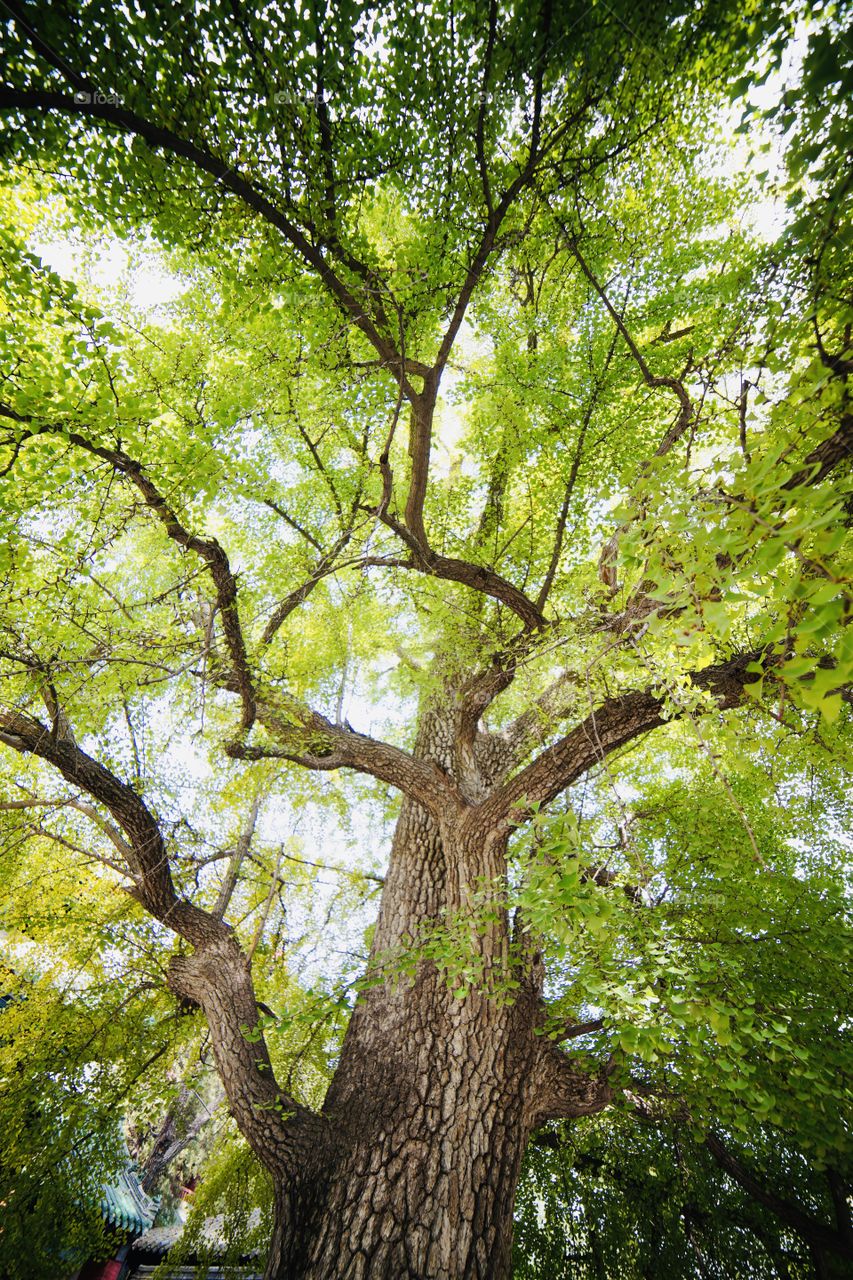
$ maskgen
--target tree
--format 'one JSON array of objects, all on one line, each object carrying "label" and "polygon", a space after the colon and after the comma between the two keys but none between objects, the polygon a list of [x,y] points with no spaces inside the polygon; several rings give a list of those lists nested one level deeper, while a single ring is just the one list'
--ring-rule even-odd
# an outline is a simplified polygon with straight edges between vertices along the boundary
[{"label": "tree", "polygon": [[516,1280],[544,1277],[658,1276],[749,1277],[843,1276],[844,1231],[849,1229],[849,1211],[834,1175],[822,1176],[802,1158],[802,1153],[778,1142],[778,1135],[751,1135],[749,1149],[739,1149],[711,1134],[704,1143],[693,1142],[681,1124],[637,1124],[635,1117],[611,1111],[568,1126],[557,1125],[534,1138],[519,1187],[514,1247]]},{"label": "tree", "polygon": [[[850,458],[850,328],[840,152],[846,77],[832,8],[815,21],[801,75],[753,134],[758,151],[784,126],[790,166],[777,176],[777,208],[793,210],[773,243],[749,229],[759,179],[723,170],[724,104],[785,62],[798,14],[784,6],[444,5],[404,10],[351,3],[255,10],[241,3],[105,11],[99,4],[24,5],[12,0],[6,32],[8,151],[92,235],[155,236],[186,285],[166,324],[58,279],[7,229],[3,391],[8,536],[3,742],[40,796],[58,776],[94,811],[108,861],[167,953],[170,991],[203,1012],[231,1113],[275,1188],[269,1277],[506,1277],[515,1189],[529,1135],[548,1120],[582,1118],[649,1089],[683,1109],[700,1136],[709,1123],[791,1125],[818,1161],[844,1162],[843,885],[838,867],[851,657],[843,495],[837,486]],[[253,981],[250,933],[227,920],[239,857],[218,884],[181,858],[181,828],[165,819],[176,798],[197,814],[165,745],[185,723],[204,733],[218,785],[279,763],[292,796],[309,786],[301,774],[371,780],[339,783],[349,813],[397,814],[368,964],[321,1108],[275,1075]],[[135,729],[143,715],[164,744],[161,768],[134,769]]]},{"label": "tree", "polygon": [[[116,1041],[104,1048],[102,1059],[88,1079],[79,1066],[81,1042],[89,1036],[85,1018],[57,999],[56,992],[34,983],[20,984],[11,972],[2,973],[7,996],[0,1010],[0,1114],[4,1136],[0,1167],[2,1210],[0,1217],[0,1268],[12,1280],[55,1275],[58,1268],[69,1271],[80,1265],[105,1239],[100,1203],[103,1188],[121,1167],[121,1150],[114,1112],[110,1107],[116,1075],[123,1069],[115,1060]],[[97,998],[89,1002],[86,1012],[97,1014]],[[59,1165],[68,1175],[59,1179],[54,1173]]]}]

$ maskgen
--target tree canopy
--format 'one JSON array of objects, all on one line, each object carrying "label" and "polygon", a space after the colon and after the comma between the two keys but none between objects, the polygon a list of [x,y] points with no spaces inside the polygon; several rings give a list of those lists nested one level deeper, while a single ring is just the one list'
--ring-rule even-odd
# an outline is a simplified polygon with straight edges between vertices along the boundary
[{"label": "tree canopy", "polygon": [[[744,1275],[828,1274],[850,1256],[849,872],[851,403],[850,50],[841,7],[786,4],[293,4],[9,4],[3,31],[0,354],[2,873],[8,1004],[0,1019],[8,1210],[32,1213],[47,1176],[28,1150],[79,1160],[81,1133],[108,1135],[121,1099],[152,1135],[184,1082],[218,1069],[228,1104],[208,1184],[263,1198],[274,1220],[269,1276],[357,1276],[502,1277],[509,1273],[508,1214],[527,1137],[536,1132],[521,1185],[516,1275],[557,1275],[580,1221],[574,1275],[715,1275],[735,1255]],[[656,1255],[631,1250],[653,1164],[679,1188]],[[365,1190],[378,1149],[410,1179],[406,1215]],[[454,1108],[471,1122],[428,1197],[429,1163]],[[494,1117],[478,1129],[473,1096],[493,1085]],[[4,1228],[0,1256],[11,1275],[22,1237]],[[741,1220],[767,1265],[730,1243]],[[394,1071],[412,1081],[406,1104],[391,1095]],[[465,1096],[457,1062],[474,1062]]]}]

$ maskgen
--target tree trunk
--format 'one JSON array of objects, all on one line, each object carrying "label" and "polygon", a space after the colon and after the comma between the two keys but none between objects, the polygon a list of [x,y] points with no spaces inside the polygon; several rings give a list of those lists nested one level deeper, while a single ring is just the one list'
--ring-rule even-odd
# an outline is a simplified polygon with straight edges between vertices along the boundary
[{"label": "tree trunk", "polygon": [[401,1002],[410,1006],[392,1041],[387,1036],[390,1020],[380,993],[362,1004],[356,1032],[348,1045],[325,1108],[330,1127],[326,1159],[281,1208],[279,1256],[269,1274],[279,1280],[367,1280],[498,1280],[509,1275],[513,1198],[531,1120],[528,1083],[533,1047],[528,1036],[516,1034],[518,1015],[506,1009],[497,1018],[484,997],[474,995],[463,1002],[448,1001],[440,978],[427,974],[406,991]]},{"label": "tree trunk", "polygon": [[[454,998],[446,976],[429,963],[420,963],[414,977],[379,980],[361,994],[345,1038],[340,1061],[324,1105],[325,1139],[296,1179],[282,1179],[277,1189],[277,1225],[267,1275],[272,1280],[502,1280],[510,1275],[513,1202],[522,1158],[531,1129],[548,1114],[543,1092],[554,1084],[554,1046],[535,1033],[541,1012],[538,966],[529,964],[514,1002],[504,1004],[475,988],[463,999]],[[372,966],[376,972],[386,957],[447,910],[463,907],[470,887],[480,877],[501,875],[506,844],[483,837],[465,839],[456,813],[440,826],[412,801],[403,801],[373,945]],[[508,961],[509,925],[503,912],[497,923],[471,938],[485,970]],[[416,751],[450,770],[448,726],[440,716],[426,715]],[[577,1074],[578,1113],[604,1105],[605,1093],[599,1084]]]},{"label": "tree trunk", "polygon": [[[131,894],[182,940],[169,962],[168,982],[175,995],[203,1009],[219,1074],[235,1121],[274,1182],[276,1221],[266,1276],[273,1280],[501,1280],[509,1275],[513,1200],[522,1156],[531,1130],[548,1118],[579,1116],[600,1110],[611,1098],[605,1070],[592,1077],[538,1033],[543,1019],[541,960],[530,934],[513,940],[503,895],[511,797],[503,787],[503,803],[488,804],[511,762],[500,740],[477,735],[476,694],[483,695],[482,675],[459,690],[448,689],[421,717],[413,756],[350,732],[347,742],[361,761],[368,752],[375,774],[406,791],[392,847],[366,986],[359,997],[321,1114],[312,1113],[277,1084],[259,1020],[250,962],[230,925],[177,894],[161,829],[140,796],[68,739],[58,740],[47,728],[19,711],[0,717],[0,728],[16,748],[42,757],[107,808],[123,834],[117,838],[135,884]],[[463,999],[454,997],[447,974],[424,957],[402,977],[387,958],[418,957],[417,941],[444,920],[466,938],[465,963],[476,970]],[[554,751],[532,781],[545,796],[554,786]],[[488,914],[475,923],[473,904],[490,896]],[[579,768],[575,747],[569,749],[573,769]],[[494,690],[494,675],[487,671],[484,684]],[[266,707],[274,732],[282,728]],[[322,733],[338,732],[323,719]]]}]

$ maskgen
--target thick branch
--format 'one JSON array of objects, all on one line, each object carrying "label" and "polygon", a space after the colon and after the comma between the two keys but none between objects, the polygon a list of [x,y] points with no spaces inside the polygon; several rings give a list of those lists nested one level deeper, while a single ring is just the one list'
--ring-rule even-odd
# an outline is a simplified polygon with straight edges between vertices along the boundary
[{"label": "thick branch", "polygon": [[[543,752],[490,797],[479,809],[474,820],[484,822],[490,829],[523,822],[533,806],[547,804],[597,763],[634,738],[663,723],[664,700],[650,692],[633,692],[607,700],[568,734]],[[749,653],[694,674],[692,680],[697,687],[709,689],[723,708],[739,704],[747,678],[746,666],[760,655]]]},{"label": "thick branch", "polygon": [[423,518],[429,473],[432,428],[438,383],[437,377],[431,374],[425,381],[422,395],[412,401],[409,431],[409,451],[411,462],[410,478],[405,510],[405,524],[417,546],[425,555],[429,553],[429,546]]},{"label": "thick branch", "polygon": [[[321,714],[295,702],[287,702],[271,693],[264,693],[257,702],[258,720],[280,746],[251,746],[239,743],[230,744],[227,751],[237,759],[284,759],[313,770],[328,771],[340,768],[349,768],[374,777],[395,787],[416,801],[436,817],[446,812],[448,805],[456,806],[463,802],[455,782],[434,763],[418,760],[402,749],[333,723]],[[226,680],[225,687],[234,688],[233,684]]]},{"label": "thick branch", "polygon": [[442,580],[455,581],[505,604],[520,618],[527,628],[534,629],[543,627],[546,623],[544,615],[537,607],[520,589],[489,567],[456,558],[442,556],[428,549],[424,549],[413,537],[408,529],[387,512],[381,512],[381,519],[412,551],[412,561],[402,563],[399,567],[408,568]]},{"label": "thick branch", "polygon": [[[255,1152],[269,1167],[286,1165],[297,1160],[298,1135],[311,1116],[277,1088],[263,1036],[253,1032],[257,1022],[257,1007],[249,965],[232,930],[220,920],[177,895],[172,878],[167,850],[158,824],[139,795],[68,739],[57,739],[45,725],[18,711],[0,711],[0,741],[23,754],[33,754],[56,768],[66,780],[106,807],[127,838],[127,862],[135,887],[130,891],[148,912],[194,946],[194,954],[171,958],[168,984],[177,995],[195,1001],[206,1013],[218,1068],[236,1119]],[[286,1124],[291,1115],[297,1121],[292,1134]]]},{"label": "thick branch", "polygon": [[605,1067],[596,1075],[591,1075],[580,1067],[575,1059],[550,1041],[543,1041],[541,1058],[536,1073],[536,1091],[534,1128],[553,1120],[568,1119],[595,1114],[607,1107],[614,1097]]},{"label": "thick branch", "polygon": [[81,749],[67,740],[56,740],[48,727],[21,712],[0,710],[0,741],[22,753],[35,755],[55,767],[70,784],[82,790],[106,807],[128,840],[122,849],[135,884],[134,895],[150,913],[196,946],[203,945],[209,936],[212,922],[208,916],[186,900],[179,900],[172,879],[167,852],[158,824],[139,795]]},{"label": "thick branch", "polygon": [[807,483],[818,484],[840,462],[853,454],[853,414],[844,414],[837,432],[826,439],[807,455],[803,465],[791,478],[782,485],[782,490],[790,490]]},{"label": "thick branch", "polygon": [[718,1165],[755,1200],[771,1210],[777,1217],[809,1243],[845,1259],[853,1261],[853,1247],[845,1236],[804,1211],[800,1207],[762,1186],[758,1180],[724,1145],[720,1139],[712,1134],[706,1136],[705,1145]]},{"label": "thick branch", "polygon": [[259,1160],[273,1172],[294,1171],[304,1163],[323,1122],[280,1090],[274,1077],[266,1044],[258,1026],[258,1009],[249,963],[231,930],[218,922],[219,932],[193,954],[172,956],[167,980],[174,993],[199,1005],[207,1018],[216,1065],[226,1091],[231,1112]]},{"label": "thick branch", "polygon": [[458,730],[459,747],[468,752],[485,747],[495,759],[502,758],[508,768],[516,765],[520,757],[504,733],[492,733],[480,728],[480,721],[494,700],[512,684],[519,665],[534,648],[541,633],[526,629],[517,633],[509,645],[495,652],[489,665],[470,676],[462,686],[460,692],[461,707]]}]

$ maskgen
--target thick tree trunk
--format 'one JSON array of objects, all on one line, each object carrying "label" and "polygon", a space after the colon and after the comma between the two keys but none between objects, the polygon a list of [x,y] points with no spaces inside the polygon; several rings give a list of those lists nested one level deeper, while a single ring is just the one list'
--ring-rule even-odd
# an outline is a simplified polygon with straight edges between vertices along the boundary
[{"label": "thick tree trunk", "polygon": [[[413,977],[382,981],[364,991],[357,1004],[323,1110],[328,1132],[297,1179],[282,1179],[277,1192],[278,1225],[267,1275],[273,1280],[502,1280],[510,1274],[513,1201],[522,1157],[531,1129],[549,1113],[543,1090],[554,1098],[554,1046],[535,1034],[541,1011],[537,967],[529,963],[514,1003],[502,1003],[475,989],[464,999],[454,999],[445,974],[422,962]],[[373,947],[374,967],[447,910],[463,907],[468,885],[503,871],[504,844],[481,838],[476,848],[466,841],[457,814],[441,825],[407,799],[399,819]],[[440,717],[425,717],[416,751],[449,769],[449,732]],[[474,941],[485,970],[508,962],[509,927],[505,917]],[[577,1074],[578,1112],[604,1105],[605,1090]]]},{"label": "thick tree trunk", "polygon": [[498,1280],[509,1275],[512,1211],[516,1182],[531,1120],[528,1082],[533,1045],[514,1028],[518,1019],[510,1009],[497,1018],[485,998],[473,996],[451,1008],[439,978],[424,977],[405,993],[410,1009],[392,1042],[387,1037],[389,1020],[377,997],[361,1006],[360,1025],[337,1076],[325,1111],[331,1126],[328,1166],[315,1188],[307,1219],[287,1223],[282,1244],[286,1261],[276,1276],[305,1280],[367,1280]]}]

